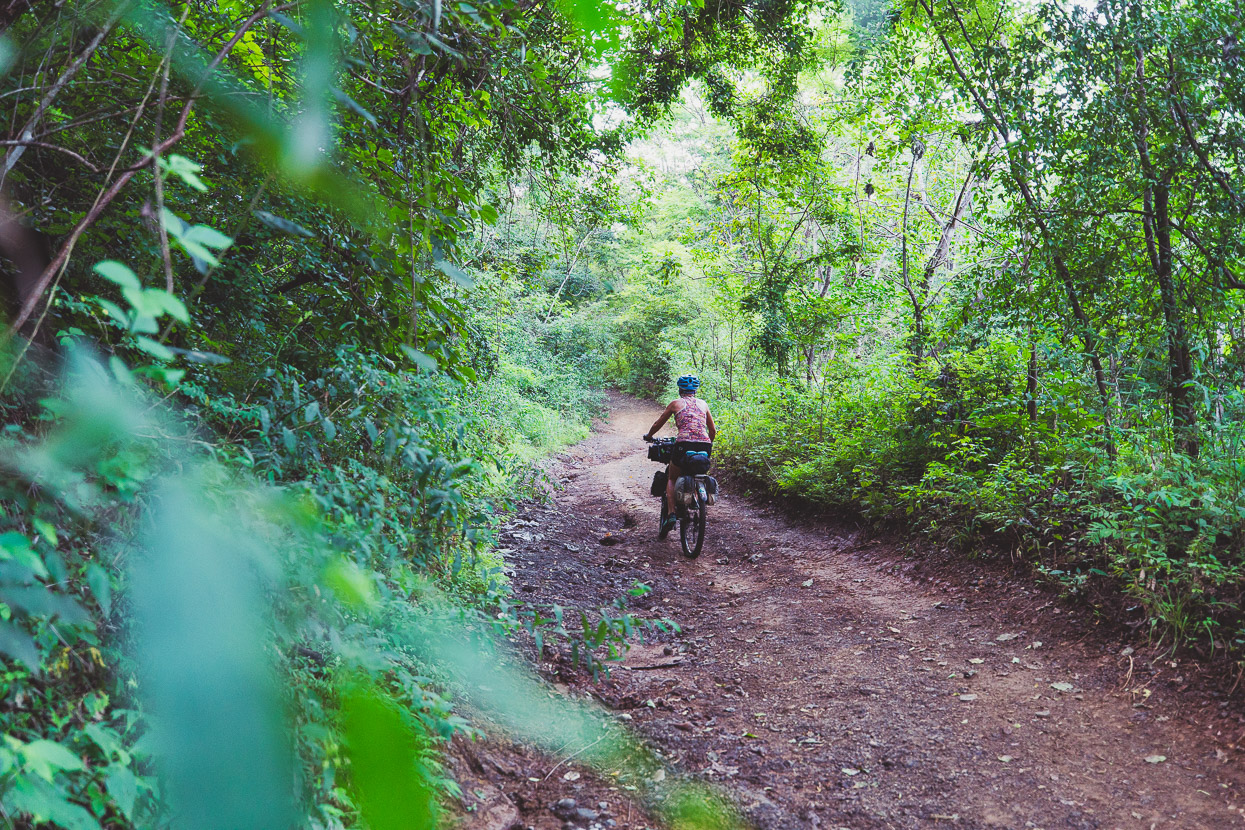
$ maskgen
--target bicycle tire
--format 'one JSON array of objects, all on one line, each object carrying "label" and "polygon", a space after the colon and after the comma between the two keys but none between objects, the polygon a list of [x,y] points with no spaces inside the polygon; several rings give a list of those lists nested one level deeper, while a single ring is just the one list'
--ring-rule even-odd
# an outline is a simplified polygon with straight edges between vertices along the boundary
[{"label": "bicycle tire", "polygon": [[680,538],[682,550],[685,557],[692,559],[699,557],[703,546],[706,523],[707,508],[702,502],[697,509],[690,510],[688,517],[680,519]]},{"label": "bicycle tire", "polygon": [[669,531],[666,527],[666,521],[668,517],[668,504],[664,495],[661,499],[661,507],[659,521],[659,526],[658,539],[663,540],[667,538]]}]

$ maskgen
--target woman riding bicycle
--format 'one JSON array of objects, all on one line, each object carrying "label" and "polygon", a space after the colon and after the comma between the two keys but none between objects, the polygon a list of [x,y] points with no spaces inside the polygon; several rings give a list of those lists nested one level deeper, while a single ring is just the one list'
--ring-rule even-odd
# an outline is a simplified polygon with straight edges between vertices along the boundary
[{"label": "woman riding bicycle", "polygon": [[663,531],[668,533],[677,523],[677,512],[675,500],[675,483],[683,473],[678,463],[682,461],[686,452],[712,452],[712,442],[716,436],[716,427],[707,404],[695,396],[700,383],[696,375],[683,375],[677,381],[680,397],[670,402],[644,439],[651,439],[673,415],[678,431],[672,459],[667,469],[666,497],[668,512]]}]

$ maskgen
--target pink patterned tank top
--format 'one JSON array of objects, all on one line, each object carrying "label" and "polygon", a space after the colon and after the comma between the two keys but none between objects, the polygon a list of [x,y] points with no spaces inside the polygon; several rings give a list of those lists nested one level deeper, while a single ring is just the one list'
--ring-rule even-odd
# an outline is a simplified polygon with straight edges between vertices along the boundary
[{"label": "pink patterned tank top", "polygon": [[677,440],[681,442],[698,442],[709,443],[710,439],[707,430],[707,410],[701,401],[695,397],[685,398],[686,405],[680,410],[675,413],[675,421],[678,429]]}]

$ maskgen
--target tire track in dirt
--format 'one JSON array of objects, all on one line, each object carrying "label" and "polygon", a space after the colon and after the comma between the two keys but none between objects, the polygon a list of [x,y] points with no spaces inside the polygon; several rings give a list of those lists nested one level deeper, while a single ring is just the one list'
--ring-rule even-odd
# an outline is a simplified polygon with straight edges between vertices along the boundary
[{"label": "tire track in dirt", "polygon": [[[991,577],[965,562],[965,578],[931,585],[891,572],[904,564],[894,549],[845,526],[793,522],[763,505],[727,492],[710,511],[705,552],[697,561],[683,559],[676,539],[656,540],[657,503],[646,490],[657,465],[647,461],[640,437],[658,413],[656,406],[617,395],[609,421],[563,457],[558,472],[565,484],[550,507],[532,507],[525,519],[538,531],[511,535],[514,586],[537,600],[584,606],[609,602],[639,580],[652,587],[636,612],[675,619],[682,633],[634,650],[608,681],[595,685],[559,654],[542,668],[610,706],[677,768],[719,783],[759,827],[841,828],[1005,827],[1010,828],[1211,828],[1245,826],[1245,779],[1236,747],[1242,719],[1239,703],[1194,689],[1181,694],[1156,676],[1179,674],[1180,664],[1134,663],[1140,655],[1098,636],[1091,623],[1037,589]],[[529,797],[523,819],[532,826],[559,827],[563,822]]]}]

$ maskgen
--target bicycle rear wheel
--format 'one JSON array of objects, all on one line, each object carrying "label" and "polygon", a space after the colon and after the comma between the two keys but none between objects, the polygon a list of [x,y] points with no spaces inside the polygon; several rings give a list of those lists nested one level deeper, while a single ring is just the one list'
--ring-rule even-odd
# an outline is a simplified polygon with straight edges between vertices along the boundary
[{"label": "bicycle rear wheel", "polygon": [[688,558],[695,558],[700,555],[704,540],[707,508],[703,503],[696,508],[690,509],[686,517],[680,520],[680,538],[683,555]]}]

